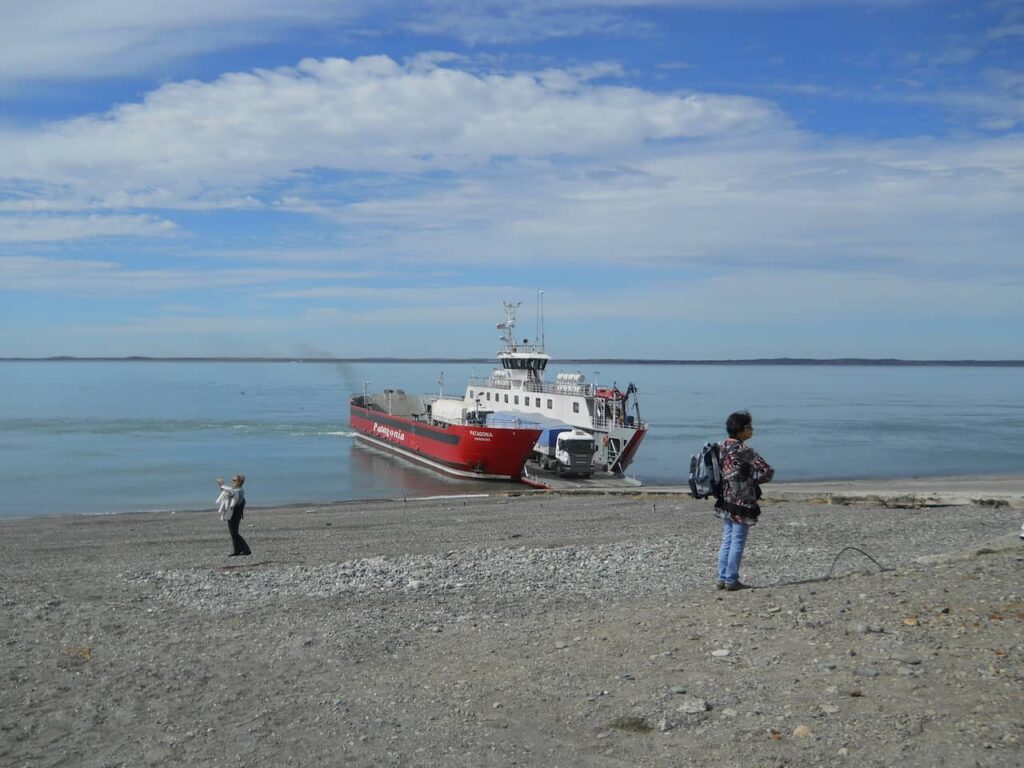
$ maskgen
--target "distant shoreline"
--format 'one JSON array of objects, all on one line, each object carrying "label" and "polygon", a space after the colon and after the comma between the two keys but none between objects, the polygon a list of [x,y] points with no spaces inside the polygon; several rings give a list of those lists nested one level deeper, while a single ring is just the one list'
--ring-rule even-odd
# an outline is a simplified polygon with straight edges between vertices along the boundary
[{"label": "distant shoreline", "polygon": [[[718,366],[880,366],[903,367],[1024,367],[1024,360],[913,360],[886,358],[829,358],[776,358],[734,359],[641,359],[597,358],[561,358],[557,362],[563,364]],[[50,356],[46,357],[0,357],[0,362],[96,362],[211,363],[292,363],[315,364],[366,363],[423,363],[476,364],[493,363],[495,358],[393,357],[355,357],[333,358],[291,357],[163,357],[141,356],[106,357]]]}]

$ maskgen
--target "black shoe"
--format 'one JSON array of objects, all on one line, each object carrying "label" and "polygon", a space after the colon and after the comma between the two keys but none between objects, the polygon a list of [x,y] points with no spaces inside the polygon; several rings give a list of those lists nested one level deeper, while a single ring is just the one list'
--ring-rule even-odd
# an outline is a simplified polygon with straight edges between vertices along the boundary
[{"label": "black shoe", "polygon": [[718,580],[717,583],[716,587],[718,590],[722,590],[726,589],[726,584],[724,581]]},{"label": "black shoe", "polygon": [[233,553],[229,555],[227,556],[229,557],[234,557],[239,556],[243,553]]},{"label": "black shoe", "polygon": [[737,591],[751,588],[749,586],[738,581],[737,582],[725,584],[724,589],[727,591]]}]

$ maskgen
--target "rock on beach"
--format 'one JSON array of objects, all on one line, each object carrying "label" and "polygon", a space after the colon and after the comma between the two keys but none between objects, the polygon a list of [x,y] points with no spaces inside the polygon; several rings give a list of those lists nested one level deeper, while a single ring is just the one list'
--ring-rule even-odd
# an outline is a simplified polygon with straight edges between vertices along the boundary
[{"label": "rock on beach", "polygon": [[421,766],[550,765],[606,766],[795,765],[1006,766],[1024,764],[1024,543],[1017,538],[1021,512],[1012,505],[889,506],[873,497],[844,504],[795,496],[771,500],[748,543],[742,578],[755,589],[732,593],[715,590],[713,563],[720,530],[705,501],[643,489],[624,494],[562,495],[529,492],[504,496],[248,509],[242,530],[256,554],[229,560],[227,532],[212,511],[0,521],[1,765],[185,765]]}]

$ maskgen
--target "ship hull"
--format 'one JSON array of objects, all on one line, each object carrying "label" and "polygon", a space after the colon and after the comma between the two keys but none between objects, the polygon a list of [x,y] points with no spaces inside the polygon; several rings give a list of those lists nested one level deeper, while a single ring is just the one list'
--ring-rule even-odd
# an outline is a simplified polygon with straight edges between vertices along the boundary
[{"label": "ship hull", "polygon": [[360,439],[443,473],[457,477],[489,480],[520,481],[523,467],[540,433],[540,429],[452,424],[440,425],[413,418],[387,414],[351,403],[350,408],[350,423]]}]

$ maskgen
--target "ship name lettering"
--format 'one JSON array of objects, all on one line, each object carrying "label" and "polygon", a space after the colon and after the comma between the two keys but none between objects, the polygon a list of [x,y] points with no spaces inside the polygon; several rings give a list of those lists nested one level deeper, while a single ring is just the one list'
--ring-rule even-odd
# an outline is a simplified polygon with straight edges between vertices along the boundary
[{"label": "ship name lettering", "polygon": [[492,433],[474,430],[469,430],[471,435],[476,438],[481,439],[488,440],[492,438]]},{"label": "ship name lettering", "polygon": [[406,434],[402,431],[393,429],[375,422],[374,425],[374,432],[392,440],[396,440],[400,442],[404,442],[406,438]]}]

